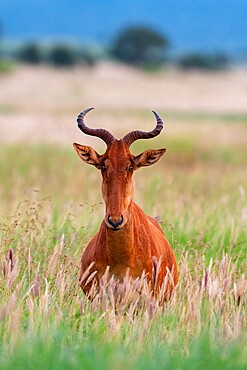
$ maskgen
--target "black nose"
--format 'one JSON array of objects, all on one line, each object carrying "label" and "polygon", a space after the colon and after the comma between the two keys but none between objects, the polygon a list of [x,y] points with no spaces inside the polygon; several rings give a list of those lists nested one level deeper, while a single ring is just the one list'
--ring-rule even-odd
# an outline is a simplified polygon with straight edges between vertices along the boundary
[{"label": "black nose", "polygon": [[122,224],[123,220],[123,216],[121,214],[121,216],[116,222],[112,220],[113,219],[109,216],[111,215],[108,216],[108,221],[110,225],[111,225],[115,228],[119,227],[118,226]]}]

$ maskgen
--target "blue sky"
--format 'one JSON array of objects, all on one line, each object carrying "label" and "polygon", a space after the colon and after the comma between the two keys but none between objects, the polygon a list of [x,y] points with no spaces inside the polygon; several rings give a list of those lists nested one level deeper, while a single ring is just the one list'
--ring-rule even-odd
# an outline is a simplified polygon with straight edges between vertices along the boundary
[{"label": "blue sky", "polygon": [[210,51],[214,50],[236,52],[247,52],[247,0],[165,0],[161,1],[149,0],[111,0],[107,1],[93,0],[9,0],[0,0],[0,21],[2,22],[5,39],[33,40],[42,39],[67,38],[77,40],[87,40],[106,44],[110,42],[118,31],[129,24],[144,24],[153,26],[168,36],[174,49],[178,51],[187,50],[202,50]]}]

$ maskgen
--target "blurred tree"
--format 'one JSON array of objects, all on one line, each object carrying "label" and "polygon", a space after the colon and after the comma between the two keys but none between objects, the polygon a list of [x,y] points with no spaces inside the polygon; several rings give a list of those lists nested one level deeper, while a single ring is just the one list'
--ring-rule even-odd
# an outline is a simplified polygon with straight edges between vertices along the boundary
[{"label": "blurred tree", "polygon": [[133,26],[125,29],[118,35],[113,43],[112,52],[113,56],[122,61],[128,63],[139,66],[152,65],[160,65],[164,61],[165,57],[165,52],[169,44],[167,38],[157,31],[147,26]]},{"label": "blurred tree", "polygon": [[3,31],[3,27],[1,21],[0,22],[0,60],[2,57],[2,45]]},{"label": "blurred tree", "polygon": [[222,54],[216,54],[212,55],[202,54],[192,53],[194,54],[190,54],[182,56],[178,61],[178,66],[181,68],[186,70],[191,69],[202,69],[215,70],[224,69],[228,66],[229,62],[229,60],[226,55]]},{"label": "blurred tree", "polygon": [[51,50],[49,54],[48,59],[52,64],[59,67],[60,66],[71,66],[75,65],[77,61],[76,54],[73,48],[67,45],[55,45]]},{"label": "blurred tree", "polygon": [[1,74],[4,73],[10,72],[12,69],[12,64],[8,61],[10,60],[6,59],[4,54],[3,47],[3,27],[1,21],[0,23],[0,72]]},{"label": "blurred tree", "polygon": [[33,43],[25,45],[18,51],[17,58],[22,61],[28,63],[33,64],[37,64],[42,62],[43,56],[42,58],[42,53],[38,45]]}]

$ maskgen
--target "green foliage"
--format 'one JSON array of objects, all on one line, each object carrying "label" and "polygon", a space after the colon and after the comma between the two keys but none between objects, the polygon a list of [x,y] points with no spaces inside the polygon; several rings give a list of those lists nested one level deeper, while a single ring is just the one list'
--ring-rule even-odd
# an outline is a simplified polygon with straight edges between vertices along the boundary
[{"label": "green foliage", "polygon": [[217,70],[225,69],[228,66],[229,62],[228,58],[224,55],[220,54],[211,55],[203,54],[199,54],[193,53],[195,54],[189,54],[184,56],[179,59],[177,65],[184,70],[195,69]]},{"label": "green foliage", "polygon": [[85,46],[75,45],[73,46],[69,44],[54,44],[48,47],[41,44],[33,44],[24,44],[18,51],[15,56],[19,61],[31,64],[49,63],[57,67],[70,67],[75,65],[80,64],[88,66],[93,66],[103,57],[102,50],[92,46],[83,45]]},{"label": "green foliage", "polygon": [[234,369],[239,370],[246,370],[246,361],[244,358],[244,352],[246,348],[245,340],[233,341],[224,345],[213,343],[209,335],[205,335],[192,341],[188,348],[189,355],[187,355],[167,341],[150,347],[145,346],[138,348],[137,343],[132,348],[131,341],[126,346],[122,346],[121,339],[115,339],[115,342],[105,338],[105,330],[102,334],[97,328],[94,332],[94,335],[85,339],[81,338],[80,334],[75,332],[73,336],[67,325],[51,328],[51,336],[47,332],[42,336],[24,336],[25,340],[16,343],[11,351],[11,356],[8,350],[4,348],[0,353],[1,359],[0,370],[8,370],[16,369],[20,370],[33,369],[39,370],[48,368],[52,370],[65,370],[69,369],[74,370],[80,369],[93,370],[97,369],[102,370],[115,369],[116,367],[120,369],[156,370],[206,370],[210,368],[215,369],[230,370]]},{"label": "green foliage", "polygon": [[17,57],[20,61],[32,64],[38,64],[42,62],[43,60],[43,56],[42,51],[38,44],[31,43],[33,44],[27,44],[22,47],[19,51],[17,55]]},{"label": "green foliage", "polygon": [[47,57],[48,62],[58,67],[69,67],[80,64],[88,66],[94,66],[102,56],[101,55],[101,51],[96,48],[87,46],[78,47],[73,47],[67,44],[62,45],[54,45],[50,50]]},{"label": "green foliage", "polygon": [[13,63],[10,61],[6,59],[0,59],[0,75],[1,73],[3,74],[11,72],[13,69]]},{"label": "green foliage", "polygon": [[141,26],[133,26],[125,29],[121,31],[113,43],[112,52],[113,56],[122,61],[131,64],[139,66],[150,66],[160,65],[164,60],[165,52],[168,45],[168,41],[166,37],[161,34],[157,31],[149,27]]},{"label": "green foliage", "polygon": [[67,67],[72,66],[76,64],[76,55],[75,51],[71,46],[63,44],[59,45],[56,45],[51,49],[49,54],[48,57],[49,62],[58,67]]}]

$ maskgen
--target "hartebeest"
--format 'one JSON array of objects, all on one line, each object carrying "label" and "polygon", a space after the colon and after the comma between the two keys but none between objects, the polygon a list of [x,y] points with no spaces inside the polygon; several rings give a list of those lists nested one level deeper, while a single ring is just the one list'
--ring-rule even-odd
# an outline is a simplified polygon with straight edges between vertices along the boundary
[{"label": "hartebeest", "polygon": [[[86,270],[92,265],[91,272],[95,274],[94,279],[97,283],[108,266],[110,274],[122,281],[127,272],[134,279],[145,273],[152,290],[155,286],[160,288],[169,269],[174,280],[169,286],[169,294],[178,281],[178,273],[176,260],[172,249],[156,220],[146,215],[143,211],[133,200],[133,185],[132,180],[133,172],[139,168],[155,164],[164,154],[167,149],[147,150],[136,156],[132,155],[128,147],[136,140],[153,138],[159,134],[163,127],[163,122],[157,113],[153,111],[156,118],[156,126],[151,132],[133,131],[124,136],[121,140],[117,140],[111,133],[104,129],[94,129],[87,126],[84,121],[85,115],[94,108],[90,108],[80,113],[77,119],[79,129],[86,134],[101,138],[107,146],[106,152],[100,156],[92,147],[73,143],[74,148],[82,161],[92,165],[101,170],[102,178],[102,192],[105,205],[105,216],[99,231],[90,242],[83,253],[81,261],[80,282],[81,287],[85,293],[89,292],[92,281],[86,285],[83,277]],[[156,273],[159,265],[159,274]]]}]

